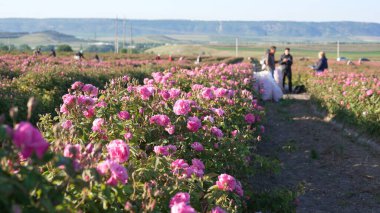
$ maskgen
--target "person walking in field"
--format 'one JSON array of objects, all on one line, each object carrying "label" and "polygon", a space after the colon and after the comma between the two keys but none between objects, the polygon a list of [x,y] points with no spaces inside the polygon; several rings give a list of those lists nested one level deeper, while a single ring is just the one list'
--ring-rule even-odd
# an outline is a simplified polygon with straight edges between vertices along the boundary
[{"label": "person walking in field", "polygon": [[265,60],[266,70],[270,72],[271,72],[272,76],[274,75],[275,65],[276,61],[275,60],[276,47],[274,46],[272,46],[269,51],[267,55],[266,56]]},{"label": "person walking in field", "polygon": [[56,57],[56,51],[52,48],[50,52],[49,57]]},{"label": "person walking in field", "polygon": [[100,58],[99,58],[98,54],[95,54],[95,57],[94,57],[97,62],[99,63],[100,62]]},{"label": "person walking in field", "polygon": [[288,80],[288,85],[289,89],[288,89],[291,94],[292,92],[292,70],[293,58],[291,54],[290,53],[290,48],[286,48],[284,54],[282,54],[279,62],[283,71],[284,74],[283,79],[283,88],[285,88],[285,83],[287,77]]},{"label": "person walking in field", "polygon": [[318,57],[319,55],[319,59],[317,63],[314,67],[314,70],[318,72],[323,72],[328,69],[328,58],[327,60],[325,52],[321,51],[320,53],[319,51]]},{"label": "person walking in field", "polygon": [[77,60],[82,61],[80,60],[85,59],[83,52],[83,50],[81,50],[75,54],[74,58]]},{"label": "person walking in field", "polygon": [[37,56],[41,55],[41,48],[36,48],[34,52],[34,55]]}]

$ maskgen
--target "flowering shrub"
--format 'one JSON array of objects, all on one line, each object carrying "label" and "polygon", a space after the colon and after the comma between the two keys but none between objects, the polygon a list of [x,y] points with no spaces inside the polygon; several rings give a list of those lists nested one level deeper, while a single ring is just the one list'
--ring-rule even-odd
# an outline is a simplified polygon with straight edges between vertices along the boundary
[{"label": "flowering shrub", "polygon": [[337,118],[342,120],[350,124],[356,125],[361,127],[370,133],[375,135],[379,135],[380,123],[380,82],[378,76],[359,72],[330,72],[319,73],[309,77],[308,82],[308,88],[314,98],[320,101],[320,102],[328,111],[330,113],[337,116]]},{"label": "flowering shrub", "polygon": [[[153,79],[145,79],[143,86],[136,80],[127,76],[114,79],[101,90],[91,85],[78,82],[74,83],[68,93],[63,96],[59,114],[54,118],[50,115],[43,116],[38,126],[43,133],[45,139],[36,132],[34,127],[28,127],[36,140],[29,142],[21,136],[22,141],[14,143],[21,150],[27,147],[26,156],[35,153],[38,161],[46,151],[46,140],[50,143],[50,151],[55,154],[53,158],[37,167],[49,187],[64,198],[51,207],[57,210],[73,209],[89,212],[102,210],[106,211],[159,212],[240,212],[247,208],[250,191],[248,180],[251,169],[251,153],[264,131],[261,121],[265,113],[252,93],[248,84],[241,84],[242,79],[251,80],[251,71],[246,64],[232,65],[219,64],[197,68],[193,70],[178,69],[152,74]],[[22,130],[18,124],[13,131],[17,132]],[[25,205],[16,200],[12,203],[21,206]],[[20,162],[20,157],[16,157],[16,162]],[[7,173],[16,175],[13,171]],[[4,135],[9,136],[8,130]]]}]

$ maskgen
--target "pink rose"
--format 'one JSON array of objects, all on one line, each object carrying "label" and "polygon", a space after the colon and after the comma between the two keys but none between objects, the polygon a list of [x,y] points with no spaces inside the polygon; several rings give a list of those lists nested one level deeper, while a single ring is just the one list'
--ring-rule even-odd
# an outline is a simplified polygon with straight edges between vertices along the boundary
[{"label": "pink rose", "polygon": [[367,97],[372,95],[374,93],[372,89],[370,89],[366,91],[366,95]]},{"label": "pink rose", "polygon": [[155,115],[150,118],[150,124],[155,124],[159,125],[163,127],[167,127],[171,124],[170,119],[167,115]]},{"label": "pink rose", "polygon": [[203,88],[201,95],[202,95],[202,98],[209,100],[211,100],[215,98],[215,96],[213,90],[209,88]]},{"label": "pink rose", "polygon": [[170,93],[166,90],[162,90],[160,93],[161,96],[165,101],[170,99]]},{"label": "pink rose", "polygon": [[43,137],[37,128],[33,127],[33,125],[28,122],[20,122],[16,127],[13,133],[13,142],[16,146],[17,147],[21,149],[21,154],[23,158],[27,158],[31,156],[33,152],[36,154],[39,159],[41,159],[47,150],[49,146],[49,145]]},{"label": "pink rose", "polygon": [[[205,167],[202,161],[198,159],[192,159],[192,166],[190,166],[187,172],[187,176],[190,177],[191,177],[192,174],[194,174],[198,177],[202,177],[204,175],[204,171]],[[189,171],[190,168],[190,173]]]},{"label": "pink rose", "polygon": [[176,115],[184,115],[188,114],[191,110],[190,104],[188,100],[177,100],[174,105],[173,110]]},{"label": "pink rose", "polygon": [[67,105],[63,104],[60,108],[60,112],[63,114],[69,114],[69,109],[68,111]]},{"label": "pink rose", "polygon": [[181,90],[179,89],[172,88],[168,91],[170,95],[171,100],[172,99],[175,99],[179,97],[181,93]]},{"label": "pink rose", "polygon": [[220,129],[216,127],[212,127],[211,129],[211,133],[215,136],[220,139],[221,138],[223,137],[223,133]]},{"label": "pink rose", "polygon": [[94,116],[95,114],[95,109],[92,107],[88,108],[87,110],[83,111],[83,115],[87,118],[90,118]]},{"label": "pink rose", "polygon": [[186,161],[182,159],[178,159],[174,161],[171,164],[172,173],[175,175],[179,176],[179,178],[183,178],[187,177],[187,171],[186,171],[189,166],[187,162],[186,164]]},{"label": "pink rose", "polygon": [[74,82],[71,86],[71,89],[76,90],[81,89],[84,85],[85,84],[79,81]]},{"label": "pink rose", "polygon": [[196,213],[196,211],[191,206],[186,204],[187,203],[180,203],[173,205],[171,208],[171,213]]},{"label": "pink rose", "polygon": [[69,130],[72,126],[72,121],[71,120],[67,120],[65,121],[61,124],[61,127],[66,130]]},{"label": "pink rose", "polygon": [[106,183],[109,185],[114,186],[119,182],[124,185],[125,184],[128,182],[128,176],[127,169],[124,167],[115,162],[110,160],[106,160],[98,164],[96,169],[99,174],[103,176],[105,176],[109,174],[109,178]]},{"label": "pink rose", "polygon": [[225,191],[234,191],[236,187],[236,183],[237,185],[235,178],[227,174],[222,174],[218,176],[218,181],[216,181],[216,184],[219,189]]},{"label": "pink rose", "polygon": [[141,99],[144,100],[149,100],[150,96],[152,96],[153,92],[153,88],[146,86],[141,86],[143,87],[139,87],[138,90],[140,94]]},{"label": "pink rose", "polygon": [[202,125],[200,119],[199,119],[196,117],[190,117],[189,119],[188,117],[187,128],[192,132],[196,132],[200,129]]},{"label": "pink rose", "polygon": [[220,117],[222,117],[224,114],[225,113],[223,109],[219,108],[220,109],[212,108],[211,109],[214,113]]},{"label": "pink rose", "polygon": [[105,123],[104,119],[102,118],[96,118],[93,122],[92,131],[101,133],[102,131],[103,133],[103,129],[102,129]]},{"label": "pink rose", "polygon": [[63,104],[67,105],[65,106],[70,106],[74,105],[76,101],[76,97],[70,94],[67,94],[62,97],[63,101]]},{"label": "pink rose", "polygon": [[202,144],[198,142],[194,142],[191,146],[193,150],[194,149],[196,151],[200,152],[204,150],[204,148]]},{"label": "pink rose", "polygon": [[182,203],[189,204],[190,202],[190,197],[189,193],[181,192],[177,193],[176,195],[171,198],[169,206],[170,208],[172,207],[176,204]]},{"label": "pink rose", "polygon": [[122,166],[115,162],[111,161],[109,163],[109,167],[111,174],[111,175],[110,179],[106,182],[111,185],[116,185],[115,182],[116,181],[118,181],[124,185],[125,184],[128,182],[128,174],[126,168]]},{"label": "pink rose", "polygon": [[125,111],[122,111],[118,113],[118,118],[122,120],[129,120],[130,119],[130,115],[129,112]]},{"label": "pink rose", "polygon": [[82,87],[82,91],[87,94],[93,97],[98,95],[98,88],[90,84],[86,84]]},{"label": "pink rose", "polygon": [[239,131],[237,130],[233,130],[231,133],[232,136],[235,137],[236,137]]},{"label": "pink rose", "polygon": [[255,116],[252,114],[250,113],[245,116],[245,120],[248,124],[252,124],[255,123]]},{"label": "pink rose", "polygon": [[226,211],[218,206],[214,208],[213,208],[211,212],[212,213],[228,213]]},{"label": "pink rose", "polygon": [[169,145],[167,146],[155,146],[154,148],[154,152],[158,155],[168,156],[174,153],[177,149],[175,145]]},{"label": "pink rose", "polygon": [[130,132],[128,132],[124,134],[124,138],[127,140],[131,140],[133,138],[133,134]]},{"label": "pink rose", "polygon": [[118,140],[114,140],[110,142],[107,146],[107,150],[111,160],[116,162],[119,163],[123,163],[127,161],[129,157],[130,152],[129,150],[129,146],[123,141],[119,139]]},{"label": "pink rose", "polygon": [[175,132],[175,126],[170,124],[171,125],[169,125],[164,129],[169,133],[167,134],[173,135]]}]

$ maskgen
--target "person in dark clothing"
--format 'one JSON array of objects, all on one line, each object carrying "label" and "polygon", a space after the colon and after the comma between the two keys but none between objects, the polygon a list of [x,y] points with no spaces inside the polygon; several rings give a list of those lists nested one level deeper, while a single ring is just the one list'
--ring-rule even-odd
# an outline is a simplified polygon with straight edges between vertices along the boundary
[{"label": "person in dark clothing", "polygon": [[80,51],[76,53],[76,55],[80,61],[83,59],[85,59],[84,55],[82,50],[80,50]]},{"label": "person in dark clothing", "polygon": [[52,57],[56,57],[56,53],[54,49],[51,49],[50,55],[48,56]]},{"label": "person in dark clothing", "polygon": [[327,68],[328,70],[328,58],[327,60],[325,52],[321,51],[319,54],[319,60],[315,66],[314,65],[314,70],[318,72],[324,72]]},{"label": "person in dark clothing", "polygon": [[34,55],[37,56],[41,55],[41,48],[37,48],[34,52]]},{"label": "person in dark clothing", "polygon": [[284,54],[282,54],[279,62],[282,68],[284,74],[283,81],[283,86],[285,89],[285,84],[286,76],[288,80],[289,92],[292,93],[292,69],[291,67],[293,63],[293,58],[291,54],[290,53],[290,48],[286,48]]},{"label": "person in dark clothing", "polygon": [[100,62],[100,59],[97,53],[95,56],[95,60],[98,62]]},{"label": "person in dark clothing", "polygon": [[275,63],[276,63],[275,59],[276,47],[274,46],[273,45],[270,49],[269,53],[266,56],[265,62],[266,68],[266,70],[271,72],[272,76],[273,76],[275,68]]}]

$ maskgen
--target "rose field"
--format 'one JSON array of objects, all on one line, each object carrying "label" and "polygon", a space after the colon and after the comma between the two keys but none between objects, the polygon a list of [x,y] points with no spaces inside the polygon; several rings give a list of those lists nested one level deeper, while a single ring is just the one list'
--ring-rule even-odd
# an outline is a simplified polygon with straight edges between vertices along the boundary
[{"label": "rose field", "polygon": [[344,63],[332,62],[329,71],[322,73],[307,72],[305,68],[305,63],[300,62],[296,66],[296,78],[299,84],[305,84],[313,102],[321,109],[327,112],[329,116],[341,123],[352,127],[360,131],[373,137],[378,137],[380,133],[380,89],[379,72],[380,64],[377,62],[368,62],[361,65],[355,64],[349,67]]},{"label": "rose field", "polygon": [[347,124],[354,125],[366,130],[370,134],[379,136],[380,132],[380,82],[376,73],[360,72],[334,71],[336,72],[326,72],[321,74],[317,74],[313,77],[308,79],[309,91],[314,97],[328,112]]},{"label": "rose field", "polygon": [[[153,60],[151,55],[139,55],[127,59],[110,55],[102,55],[105,61],[99,62],[92,60],[75,61],[71,56],[61,56],[57,58],[33,57],[24,54],[14,55],[7,54],[0,56],[0,147],[0,208],[6,212],[184,212],[295,212],[298,202],[299,191],[285,187],[261,191],[256,176],[264,174],[271,175],[279,173],[282,161],[261,154],[258,149],[263,143],[270,146],[271,138],[266,127],[268,114],[267,105],[253,89],[254,82],[252,65],[248,63],[235,63],[235,58],[210,58],[200,65],[193,65],[193,59],[171,62],[164,60]],[[374,67],[370,65],[369,70],[351,69],[345,72],[340,64],[333,65],[331,70],[322,74],[316,74],[306,71],[304,62],[297,62],[295,78],[297,84],[305,84],[313,101],[330,115],[363,131],[371,136],[378,136],[380,127],[380,81]]]},{"label": "rose field", "polygon": [[[266,113],[257,96],[252,93],[252,71],[249,64],[228,65],[223,63],[205,65],[193,68],[184,68],[179,64],[151,64],[147,66],[145,61],[113,60],[107,63],[72,62],[65,58],[58,60],[23,58],[19,56],[3,56],[2,61],[2,111],[7,117],[2,117],[1,136],[1,209],[27,212],[44,211],[123,212],[235,212],[252,211],[260,206],[253,201],[259,201],[249,183],[255,163],[265,163],[265,158],[254,154],[257,145],[262,140],[265,129],[262,123]],[[290,196],[288,201],[278,201],[291,210],[294,197]],[[37,111],[45,105],[57,108],[56,115],[47,108]],[[36,115],[40,117],[36,127],[34,121]],[[27,101],[26,96],[35,96]],[[50,112],[43,116],[40,112]],[[258,170],[266,166],[256,166]],[[59,95],[59,100],[54,99]]]}]

